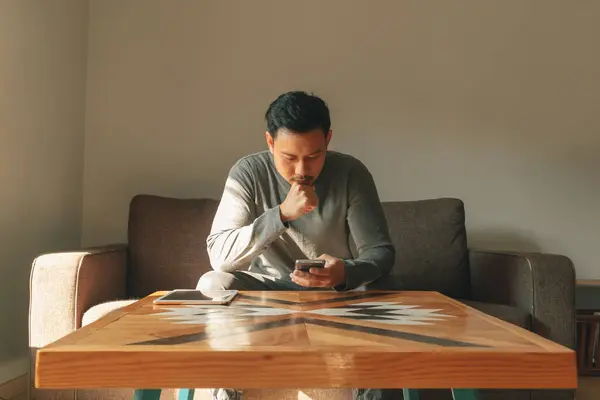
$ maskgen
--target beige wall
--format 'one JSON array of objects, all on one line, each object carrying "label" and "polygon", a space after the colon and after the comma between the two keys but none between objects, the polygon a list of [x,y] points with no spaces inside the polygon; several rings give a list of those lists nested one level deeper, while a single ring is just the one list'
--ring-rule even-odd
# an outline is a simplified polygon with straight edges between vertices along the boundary
[{"label": "beige wall", "polygon": [[0,188],[0,366],[0,383],[14,375],[23,373],[26,367],[27,339],[28,283],[31,263],[36,254],[79,246],[81,221],[84,111],[85,66],[87,39],[88,1],[74,0],[0,0]]},{"label": "beige wall", "polygon": [[263,115],[269,101],[284,90],[301,88],[321,94],[331,105],[334,133],[333,148],[356,155],[366,163],[375,176],[383,201],[455,196],[466,202],[470,245],[553,252],[573,257],[580,277],[600,278],[597,250],[600,230],[600,92],[598,39],[600,35],[600,1],[529,0],[487,1],[314,0],[310,1],[157,1],[92,0],[90,25],[85,156],[83,240],[86,245],[126,240],[128,202],[137,192],[186,197],[219,197],[227,170],[238,157],[265,148]]}]

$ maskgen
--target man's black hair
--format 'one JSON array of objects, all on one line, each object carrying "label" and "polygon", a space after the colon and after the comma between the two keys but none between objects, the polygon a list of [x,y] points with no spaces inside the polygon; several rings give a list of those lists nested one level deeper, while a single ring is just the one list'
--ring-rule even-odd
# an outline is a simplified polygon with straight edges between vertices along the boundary
[{"label": "man's black hair", "polygon": [[274,101],[270,105],[265,115],[267,122],[267,129],[274,140],[280,128],[294,133],[305,133],[312,130],[321,129],[326,136],[329,131],[331,123],[328,106],[322,99],[314,95],[301,91],[291,91],[281,95]]}]

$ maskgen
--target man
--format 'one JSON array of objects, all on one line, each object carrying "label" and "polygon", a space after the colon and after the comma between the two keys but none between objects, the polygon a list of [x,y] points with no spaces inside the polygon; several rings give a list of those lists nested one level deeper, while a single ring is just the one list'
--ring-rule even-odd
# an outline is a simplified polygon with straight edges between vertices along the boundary
[{"label": "man", "polygon": [[[268,150],[240,158],[230,170],[207,242],[208,253],[214,270],[202,275],[197,287],[206,294],[225,289],[254,290],[354,290],[386,276],[392,268],[396,252],[390,240],[387,224],[373,178],[363,163],[351,156],[327,150],[332,134],[328,107],[322,99],[304,92],[294,91],[280,95],[269,107],[266,113],[267,130],[265,134]],[[311,268],[309,272],[294,270],[295,259],[326,259],[325,268]],[[221,389],[213,394],[218,399],[238,399],[241,393],[230,389]],[[364,399],[378,399],[376,391],[365,391],[360,394]],[[355,258],[351,253],[349,235],[354,241],[359,255]]]}]

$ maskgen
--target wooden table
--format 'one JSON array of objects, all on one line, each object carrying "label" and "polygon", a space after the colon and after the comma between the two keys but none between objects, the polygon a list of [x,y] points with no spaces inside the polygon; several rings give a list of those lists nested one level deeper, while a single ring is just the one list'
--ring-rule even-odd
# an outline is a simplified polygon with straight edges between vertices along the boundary
[{"label": "wooden table", "polygon": [[[295,292],[253,292],[241,292],[230,306],[154,306],[152,300],[164,292],[156,293],[78,330],[38,351],[35,383],[38,388],[143,388],[135,392],[138,398],[157,398],[161,388],[193,388],[224,387],[247,388],[350,388],[404,388],[407,398],[417,398],[419,388],[453,388],[456,398],[475,399],[479,388],[577,388],[576,353],[519,327],[499,320],[435,292],[331,292],[317,291]],[[193,396],[193,390],[182,390],[180,397]]]}]

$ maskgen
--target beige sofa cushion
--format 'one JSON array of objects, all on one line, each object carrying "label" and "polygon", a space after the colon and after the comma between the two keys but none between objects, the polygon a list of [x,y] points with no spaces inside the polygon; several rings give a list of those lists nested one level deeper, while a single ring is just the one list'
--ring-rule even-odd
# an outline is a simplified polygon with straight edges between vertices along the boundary
[{"label": "beige sofa cushion", "polygon": [[124,300],[114,301],[102,303],[92,307],[83,314],[82,322],[82,326],[85,326],[116,310],[134,303],[137,300]]}]

